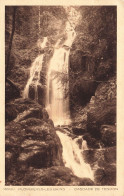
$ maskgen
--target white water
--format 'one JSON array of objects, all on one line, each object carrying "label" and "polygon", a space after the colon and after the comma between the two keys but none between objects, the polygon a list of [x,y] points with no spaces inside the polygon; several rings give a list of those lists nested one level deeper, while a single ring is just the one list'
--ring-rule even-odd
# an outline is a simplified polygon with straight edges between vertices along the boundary
[{"label": "white water", "polygon": [[[38,93],[37,89],[38,85],[41,86],[42,84],[40,82],[40,74],[42,70],[42,66],[43,62],[44,54],[40,54],[34,61],[30,69],[30,76],[28,81],[25,87],[23,94],[23,98],[28,98],[29,96],[29,89],[31,84],[34,87],[35,91],[35,101],[38,101]],[[43,41],[42,42],[38,41],[38,47],[42,49],[44,49],[46,46],[47,41],[47,37],[44,37]]]},{"label": "white water", "polygon": [[89,164],[85,163],[84,159],[83,158],[82,151],[86,149],[87,149],[86,141],[83,141],[82,146],[84,147],[81,149],[79,149],[79,147],[77,143],[77,140],[80,138],[73,139],[66,134],[59,131],[57,131],[57,135],[58,135],[61,141],[63,148],[63,160],[65,164],[65,166],[71,169],[74,174],[75,175],[81,178],[87,177],[93,180],[93,173]]},{"label": "white water", "polygon": [[[59,39],[55,45],[54,50],[53,56],[52,57],[48,68],[47,79],[47,87],[46,104],[46,108],[48,112],[50,117],[53,121],[55,126],[56,125],[69,125],[71,121],[70,119],[69,100],[69,93],[68,95],[69,87],[69,75],[68,71],[69,67],[69,59],[70,49],[75,38],[76,34],[73,27],[72,26],[68,21],[66,24],[65,34],[64,36],[66,37],[63,42],[63,39]],[[83,158],[82,151],[88,149],[87,146],[86,141],[83,141],[81,150],[76,142],[79,138],[72,140],[73,139],[66,134],[67,133],[62,133],[58,131],[57,130],[57,135],[58,135],[61,141],[63,148],[63,159],[66,167],[70,168],[75,175],[82,178],[87,177],[93,180],[93,173],[91,169],[89,164],[86,164]],[[38,85],[42,85],[40,82],[40,74],[42,70],[42,67],[44,58],[44,54],[40,54],[35,60],[32,65],[30,69],[30,76],[23,93],[23,98],[28,98],[29,96],[29,91],[30,85],[34,85],[33,86],[35,90],[35,101],[38,102]],[[38,42],[38,47],[42,49],[46,47],[47,41],[48,41],[46,36],[41,43],[40,39]]]},{"label": "white water", "polygon": [[66,26],[65,34],[66,38],[63,42],[60,38],[57,42],[54,49],[54,53],[51,59],[48,70],[47,89],[47,97],[46,108],[48,112],[51,119],[53,120],[55,126],[56,125],[66,125],[70,124],[71,119],[70,121],[69,101],[69,96],[68,92],[69,88],[69,75],[68,71],[69,67],[69,60],[70,48],[76,35],[74,30],[67,21]]}]

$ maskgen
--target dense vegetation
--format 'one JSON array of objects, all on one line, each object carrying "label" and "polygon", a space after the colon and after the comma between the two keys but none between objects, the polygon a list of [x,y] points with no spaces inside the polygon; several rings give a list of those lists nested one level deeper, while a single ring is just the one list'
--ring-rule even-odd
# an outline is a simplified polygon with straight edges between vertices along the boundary
[{"label": "dense vegetation", "polygon": [[[53,48],[56,41],[64,35],[65,22],[70,19],[68,10],[61,6],[7,6],[5,12],[6,21],[5,28],[5,32],[6,38],[5,42],[6,76],[6,184],[11,185],[95,185],[116,185],[116,169],[115,165],[116,161],[116,35],[116,6],[80,6],[74,7],[80,15],[79,21],[75,27],[76,37],[71,48],[70,56],[69,79],[70,109],[73,122],[70,128],[71,133],[75,135],[83,135],[83,138],[86,139],[89,149],[83,152],[86,160],[91,166],[95,173],[95,183],[88,179],[80,179],[71,174],[71,171],[63,166],[62,155],[62,147],[59,139],[56,134],[56,130],[44,107],[44,103],[38,104],[29,99],[22,99],[22,93],[29,77],[29,69],[32,63],[39,53],[45,53],[42,77],[46,76],[46,67],[53,53]],[[39,41],[47,36],[48,40],[47,47],[42,51],[38,46]]]}]

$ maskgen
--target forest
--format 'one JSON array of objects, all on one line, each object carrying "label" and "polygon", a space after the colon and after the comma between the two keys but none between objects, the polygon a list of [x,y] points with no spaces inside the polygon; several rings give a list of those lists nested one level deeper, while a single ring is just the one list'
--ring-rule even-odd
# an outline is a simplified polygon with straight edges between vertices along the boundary
[{"label": "forest", "polygon": [[6,152],[5,169],[6,185],[31,186],[112,186],[116,186],[116,100],[117,44],[117,13],[116,6],[6,6],[5,9],[5,121],[6,125],[5,140],[5,148]]}]

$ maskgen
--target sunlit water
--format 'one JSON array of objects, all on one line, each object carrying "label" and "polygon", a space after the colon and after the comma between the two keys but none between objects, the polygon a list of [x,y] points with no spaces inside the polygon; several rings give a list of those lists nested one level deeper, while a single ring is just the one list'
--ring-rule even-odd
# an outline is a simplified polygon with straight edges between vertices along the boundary
[{"label": "sunlit water", "polygon": [[70,26],[68,22],[67,21],[66,28],[66,38],[62,43],[61,39],[58,40],[56,44],[54,49],[54,53],[51,59],[48,70],[47,87],[47,97],[46,108],[48,112],[51,119],[53,120],[55,126],[56,125],[66,125],[70,124],[71,120],[70,121],[69,101],[69,92],[68,94],[69,88],[69,75],[68,71],[69,67],[69,60],[70,48],[76,35],[74,29]]},{"label": "sunlit water", "polygon": [[66,167],[70,168],[75,175],[81,178],[85,178],[83,177],[89,178],[93,180],[93,173],[89,164],[85,163],[84,159],[83,158],[82,151],[88,148],[87,147],[86,141],[83,141],[82,144],[82,148],[80,149],[78,144],[77,143],[78,138],[74,139],[73,139],[66,134],[59,131],[57,131],[57,135],[59,136],[61,143],[63,147],[63,160]]},{"label": "sunlit water", "polygon": [[[30,69],[30,76],[24,90],[23,94],[23,98],[29,98],[29,89],[31,85],[34,87],[35,91],[35,101],[38,101],[38,89],[37,91],[38,85],[41,86],[42,84],[40,82],[40,74],[42,70],[43,61],[44,57],[44,54],[41,54],[37,57],[36,58],[32,64],[31,68]],[[47,41],[47,37],[44,37],[43,41],[41,43],[39,40],[38,45],[38,47],[42,49],[44,49],[46,45]]]},{"label": "sunlit water", "polygon": [[[46,89],[47,87],[46,100],[46,108],[48,112],[50,117],[53,121],[55,126],[60,125],[68,125],[71,123],[69,105],[69,92],[68,94],[69,88],[69,59],[70,49],[75,38],[76,34],[74,30],[68,21],[66,24],[65,35],[66,35],[64,41],[60,38],[56,43],[54,47],[54,52],[49,64],[48,68],[47,77],[47,82]],[[63,149],[63,160],[65,164],[65,166],[71,169],[74,174],[75,175],[82,178],[87,177],[93,180],[93,173],[91,169],[89,164],[85,163],[84,159],[83,158],[82,151],[88,149],[87,146],[86,141],[83,141],[82,144],[81,149],[80,149],[78,144],[76,143],[79,138],[75,139],[70,138],[68,134],[57,131],[57,135],[59,136]],[[24,98],[29,98],[29,93],[30,87],[32,84],[35,91],[35,101],[38,102],[38,89],[37,89],[39,85],[43,85],[40,82],[40,74],[42,70],[44,58],[44,54],[40,54],[34,61],[30,69],[30,76],[24,90],[23,95]],[[38,47],[43,49],[46,47],[47,41],[48,41],[46,36],[41,43],[41,41],[38,42]]]}]

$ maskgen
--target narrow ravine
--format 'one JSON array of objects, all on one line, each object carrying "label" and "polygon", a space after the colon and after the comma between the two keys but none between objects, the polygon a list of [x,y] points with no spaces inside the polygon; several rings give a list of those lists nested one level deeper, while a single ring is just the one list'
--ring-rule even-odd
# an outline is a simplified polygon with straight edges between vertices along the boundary
[{"label": "narrow ravine", "polygon": [[117,82],[116,78],[117,66],[117,10],[116,6],[85,6],[81,5],[75,6],[56,6],[6,6],[5,13],[5,70],[6,74],[5,83],[5,165],[5,184],[8,186],[104,186],[117,186],[117,147],[116,96]]},{"label": "narrow ravine", "polygon": [[[68,20],[65,26],[65,33],[62,37],[58,39],[54,47],[54,51],[49,63],[47,66],[47,70],[46,99],[46,109],[50,117],[54,123],[54,126],[58,126],[65,125],[67,126],[71,124],[70,112],[69,107],[69,56],[71,47],[76,36],[76,32],[75,32],[74,28]],[[73,139],[66,134],[59,131],[55,131],[60,139],[62,145],[63,151],[63,161],[66,167],[70,168],[72,170],[73,174],[81,178],[87,177],[93,180],[93,173],[89,164],[85,163],[82,153],[83,147],[80,149],[77,143],[78,138]],[[30,69],[30,77],[28,81],[24,90],[23,97],[28,99],[29,95],[29,89],[31,85],[35,90],[35,95],[34,100],[38,103],[38,86],[41,85],[40,80],[40,74],[42,70],[44,55],[46,54],[40,54],[35,60],[32,65]],[[46,36],[40,44],[40,48],[45,48],[48,40]],[[82,142],[82,146],[86,146],[84,147],[87,148],[85,141],[84,140],[84,145]]]}]

